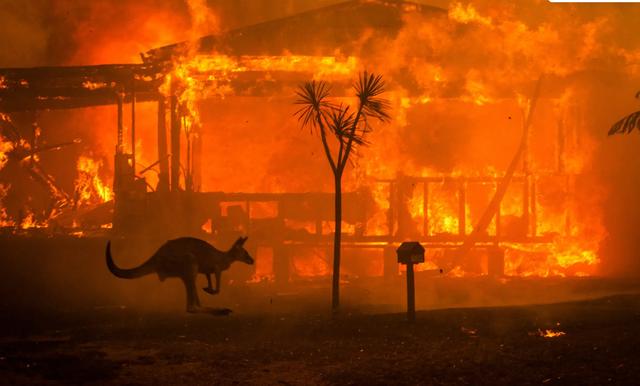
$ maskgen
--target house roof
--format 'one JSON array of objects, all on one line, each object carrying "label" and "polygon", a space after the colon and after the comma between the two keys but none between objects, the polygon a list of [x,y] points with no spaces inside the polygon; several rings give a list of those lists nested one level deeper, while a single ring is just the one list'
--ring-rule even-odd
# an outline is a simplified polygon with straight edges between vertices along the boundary
[{"label": "house roof", "polygon": [[[411,13],[419,13],[431,15],[447,15],[443,9],[400,0],[351,0],[345,2],[229,31],[220,35],[211,35],[200,38],[196,43],[201,53],[218,53],[230,55],[282,55],[288,53],[299,55],[335,55],[337,51],[348,56],[361,44],[360,37],[367,32],[374,36],[394,36],[401,29],[404,15]],[[125,92],[125,100],[130,98],[134,88],[138,101],[153,100],[159,97],[157,89],[167,62],[187,50],[194,43],[182,42],[148,51],[142,55],[145,64],[109,64],[93,66],[76,66],[21,68],[0,68],[0,110],[5,112],[29,110],[75,108],[117,103],[117,92]],[[267,94],[271,91],[256,86],[255,80],[261,78],[260,74],[248,73],[239,76],[234,87],[240,93],[255,95]],[[300,79],[288,75],[273,79],[298,83]]]}]

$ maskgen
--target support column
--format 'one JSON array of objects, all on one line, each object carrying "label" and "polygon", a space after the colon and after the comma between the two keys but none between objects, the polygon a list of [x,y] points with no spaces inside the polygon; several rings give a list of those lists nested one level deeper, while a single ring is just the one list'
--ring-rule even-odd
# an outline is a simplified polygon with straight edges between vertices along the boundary
[{"label": "support column", "polygon": [[407,318],[409,322],[415,322],[415,287],[414,268],[414,264],[410,262],[411,263],[406,264],[407,289]]},{"label": "support column", "polygon": [[136,115],[135,111],[136,109],[136,99],[135,84],[135,80],[132,80],[131,101],[131,164],[133,176],[135,180],[136,162]]},{"label": "support column", "polygon": [[192,153],[192,182],[194,191],[199,192],[201,187],[202,176],[202,165],[201,161],[202,157],[202,147],[201,128],[198,126],[192,136],[193,140]]},{"label": "support column", "polygon": [[157,191],[169,191],[169,169],[168,150],[166,126],[166,114],[165,97],[161,95],[158,100],[158,104],[157,111],[158,115],[157,120],[157,131],[158,153],[159,171],[160,169]]},{"label": "support column", "polygon": [[122,186],[123,164],[123,151],[124,141],[123,137],[124,133],[123,120],[123,95],[122,90],[119,90],[116,95],[117,109],[117,141],[114,158],[114,170],[113,189],[116,195],[116,201],[118,201],[118,196]]},{"label": "support column", "polygon": [[175,192],[180,190],[180,152],[181,148],[180,137],[180,127],[181,127],[178,109],[177,97],[172,94],[170,103],[171,117],[171,187],[171,191]]},{"label": "support column", "polygon": [[124,133],[123,122],[123,94],[121,90],[117,94],[117,143],[116,152],[122,153],[123,149],[123,137]]}]

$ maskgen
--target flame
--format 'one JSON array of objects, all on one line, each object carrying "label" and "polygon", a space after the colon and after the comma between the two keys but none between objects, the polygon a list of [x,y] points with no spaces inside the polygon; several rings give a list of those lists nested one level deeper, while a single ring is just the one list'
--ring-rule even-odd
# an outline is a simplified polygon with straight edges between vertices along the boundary
[{"label": "flame", "polygon": [[42,228],[46,228],[47,226],[46,222],[40,221],[37,220],[35,215],[33,214],[35,213],[28,213],[26,217],[24,218],[20,224],[20,228],[25,229]]},{"label": "flame", "polygon": [[562,331],[556,331],[549,329],[545,329],[544,331],[540,329],[538,329],[537,334],[538,335],[545,338],[555,338],[566,335],[566,333]]},{"label": "flame", "polygon": [[470,3],[465,6],[458,2],[451,4],[448,13],[450,19],[462,24],[477,23],[484,25],[491,25],[492,21],[490,17],[483,16],[479,14],[475,7]]},{"label": "flame", "polygon": [[12,151],[14,147],[12,142],[8,141],[4,141],[2,137],[0,135],[0,169],[2,169],[5,165],[8,160],[8,153]]},{"label": "flame", "polygon": [[[6,208],[0,206],[0,228],[3,227],[11,227],[15,226],[15,223],[11,220],[6,212]],[[10,185],[6,185],[0,184],[0,202],[1,204],[8,191],[10,187]]]},{"label": "flame", "polygon": [[99,172],[102,165],[102,161],[97,161],[87,156],[80,156],[77,161],[77,177],[75,181],[75,187],[76,197],[78,205],[89,205],[101,203],[109,201],[113,199],[113,192],[108,186],[103,183],[99,176]]}]

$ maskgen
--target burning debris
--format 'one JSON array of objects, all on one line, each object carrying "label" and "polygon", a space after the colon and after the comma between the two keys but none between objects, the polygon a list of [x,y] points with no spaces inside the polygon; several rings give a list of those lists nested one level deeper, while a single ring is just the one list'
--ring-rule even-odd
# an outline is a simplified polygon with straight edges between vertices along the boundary
[{"label": "burning debris", "polygon": [[529,334],[539,336],[545,338],[555,338],[560,337],[566,335],[566,333],[562,331],[557,331],[550,329],[546,329],[544,330],[538,329],[536,333]]}]

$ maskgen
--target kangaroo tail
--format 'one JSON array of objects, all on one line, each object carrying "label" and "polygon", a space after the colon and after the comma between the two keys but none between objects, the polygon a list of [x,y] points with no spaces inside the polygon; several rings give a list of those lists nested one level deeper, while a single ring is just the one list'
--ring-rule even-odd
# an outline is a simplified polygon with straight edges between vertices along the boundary
[{"label": "kangaroo tail", "polygon": [[129,269],[122,269],[116,266],[114,262],[111,254],[110,245],[110,240],[106,247],[106,263],[108,268],[111,273],[117,277],[125,279],[131,279],[140,277],[154,272],[154,270],[150,260],[135,268]]}]

